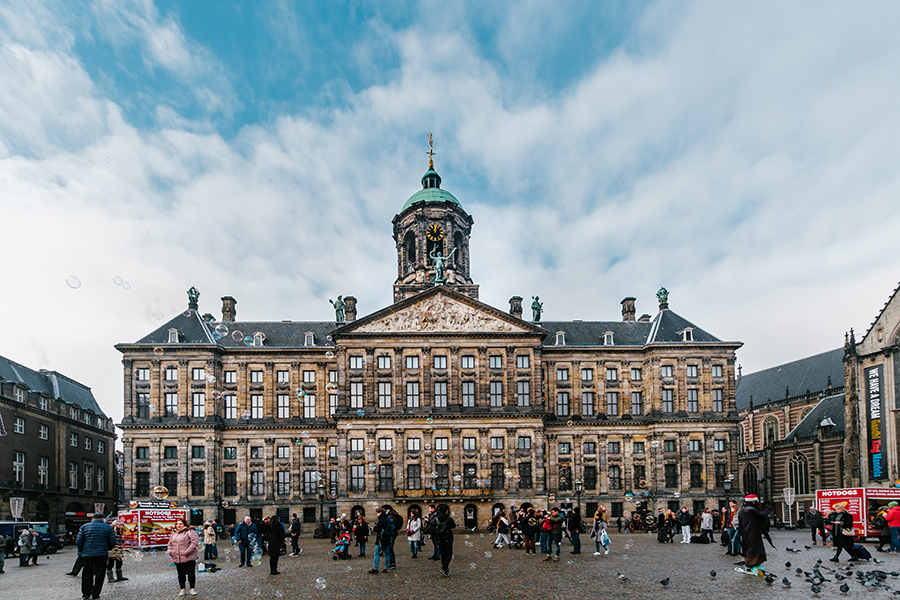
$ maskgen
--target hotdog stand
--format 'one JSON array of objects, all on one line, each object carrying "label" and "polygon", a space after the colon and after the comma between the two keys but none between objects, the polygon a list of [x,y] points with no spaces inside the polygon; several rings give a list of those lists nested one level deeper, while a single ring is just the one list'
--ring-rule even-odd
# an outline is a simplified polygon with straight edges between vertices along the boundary
[{"label": "hotdog stand", "polygon": [[177,508],[174,502],[133,502],[130,505],[131,510],[118,512],[118,518],[123,524],[125,532],[124,539],[124,547],[143,548],[166,546],[174,529],[176,519],[181,518],[187,519],[187,509]]},{"label": "hotdog stand", "polygon": [[861,538],[873,537],[877,538],[880,534],[879,530],[872,526],[872,522],[877,514],[882,508],[886,508],[889,502],[894,501],[900,502],[900,488],[861,488],[824,489],[816,491],[816,506],[826,517],[834,511],[834,505],[843,502],[847,502],[847,512],[853,516],[853,525],[854,537]]}]

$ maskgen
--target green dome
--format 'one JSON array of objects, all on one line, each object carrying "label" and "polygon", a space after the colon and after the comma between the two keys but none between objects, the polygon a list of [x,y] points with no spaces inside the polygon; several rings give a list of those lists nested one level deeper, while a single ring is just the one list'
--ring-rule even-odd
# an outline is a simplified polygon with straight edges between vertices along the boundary
[{"label": "green dome", "polygon": [[427,172],[423,175],[422,180],[423,189],[412,195],[406,202],[400,212],[420,202],[451,202],[461,207],[461,203],[450,193],[440,188],[441,179],[439,174],[430,166]]}]

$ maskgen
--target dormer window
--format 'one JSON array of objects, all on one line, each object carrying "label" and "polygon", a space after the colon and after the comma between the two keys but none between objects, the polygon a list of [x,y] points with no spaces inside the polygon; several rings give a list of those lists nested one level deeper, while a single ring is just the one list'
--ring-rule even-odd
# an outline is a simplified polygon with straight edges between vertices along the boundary
[{"label": "dormer window", "polygon": [[314,338],[314,334],[310,332],[305,333],[305,338],[304,345],[307,346],[314,346],[315,344]]},{"label": "dormer window", "polygon": [[683,342],[693,342],[693,333],[692,328],[686,328],[680,332]]},{"label": "dormer window", "polygon": [[14,392],[15,396],[15,400],[18,402],[23,403],[25,402],[25,392],[22,388],[18,387],[16,387]]},{"label": "dormer window", "polygon": [[614,345],[614,339],[613,332],[607,332],[604,334],[603,341],[603,345],[609,346]]},{"label": "dormer window", "polygon": [[258,332],[253,335],[254,343],[254,347],[262,347],[264,344],[265,336],[262,332]]},{"label": "dormer window", "polygon": [[168,343],[174,344],[178,343],[178,330],[174,328],[168,330]]},{"label": "dormer window", "polygon": [[566,344],[565,339],[565,332],[560,331],[556,333],[555,340],[555,345],[560,346],[564,345]]}]

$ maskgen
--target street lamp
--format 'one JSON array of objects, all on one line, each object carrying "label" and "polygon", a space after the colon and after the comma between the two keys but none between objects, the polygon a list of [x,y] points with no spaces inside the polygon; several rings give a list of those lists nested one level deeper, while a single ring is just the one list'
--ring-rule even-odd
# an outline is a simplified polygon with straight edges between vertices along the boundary
[{"label": "street lamp", "polygon": [[583,489],[583,481],[577,478],[574,482],[575,488],[575,494],[579,511],[579,515],[581,512],[581,508],[580,499]]},{"label": "street lamp", "polygon": [[730,513],[730,509],[729,496],[732,484],[731,478],[729,477],[724,481],[723,485],[725,493],[725,506],[723,512],[722,510],[723,528],[730,525],[730,523],[726,525],[725,522],[725,514]]},{"label": "street lamp", "polygon": [[320,518],[317,524],[314,534],[314,538],[328,538],[327,527],[324,517],[325,484],[320,481],[317,487],[317,491],[320,505]]}]

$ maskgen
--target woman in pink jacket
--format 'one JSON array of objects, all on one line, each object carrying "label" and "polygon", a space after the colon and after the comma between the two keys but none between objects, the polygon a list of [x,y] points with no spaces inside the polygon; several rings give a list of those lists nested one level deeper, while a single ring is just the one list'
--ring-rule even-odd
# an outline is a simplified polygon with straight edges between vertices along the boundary
[{"label": "woman in pink jacket", "polygon": [[177,569],[180,588],[179,596],[183,596],[186,592],[185,586],[186,578],[190,586],[190,595],[196,595],[195,584],[195,568],[198,555],[198,548],[199,540],[195,531],[189,527],[185,519],[180,518],[175,521],[175,529],[170,538],[167,549],[167,553],[172,559]]}]

